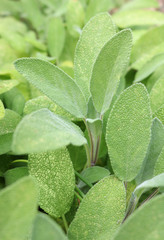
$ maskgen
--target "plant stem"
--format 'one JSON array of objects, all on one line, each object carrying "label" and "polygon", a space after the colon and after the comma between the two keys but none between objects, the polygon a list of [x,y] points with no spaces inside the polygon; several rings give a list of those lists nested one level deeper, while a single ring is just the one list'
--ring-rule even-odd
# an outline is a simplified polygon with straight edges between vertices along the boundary
[{"label": "plant stem", "polygon": [[28,163],[28,160],[22,159],[18,160],[15,160],[10,163],[14,163],[21,162]]},{"label": "plant stem", "polygon": [[92,188],[93,185],[91,184],[83,178],[81,174],[80,174],[76,171],[75,170],[75,175],[82,181],[91,188]]},{"label": "plant stem", "polygon": [[83,192],[76,186],[75,185],[75,189],[83,199],[84,195],[85,196]]},{"label": "plant stem", "polygon": [[79,200],[82,201],[84,199],[81,197],[80,196],[75,190],[74,193]]},{"label": "plant stem", "polygon": [[66,232],[67,234],[68,229],[68,225],[67,221],[64,214],[63,216],[62,214],[62,218]]}]

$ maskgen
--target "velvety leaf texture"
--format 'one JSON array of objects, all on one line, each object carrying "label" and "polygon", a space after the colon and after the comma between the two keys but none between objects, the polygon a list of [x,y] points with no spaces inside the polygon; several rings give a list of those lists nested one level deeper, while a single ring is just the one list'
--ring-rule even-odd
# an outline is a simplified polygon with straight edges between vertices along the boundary
[{"label": "velvety leaf texture", "polygon": [[148,240],[163,240],[164,232],[164,203],[163,205],[164,199],[164,195],[162,194],[163,195],[159,196],[140,207],[139,209],[135,211],[135,213],[130,216],[121,227],[117,234],[116,235],[113,239],[114,240],[126,240],[128,239],[139,240],[143,239]]},{"label": "velvety leaf texture", "polygon": [[42,209],[49,214],[56,217],[59,217],[68,212],[71,206],[73,199],[74,195],[75,179],[73,166],[67,149],[60,149],[53,152],[42,153],[38,154],[30,154],[29,157],[29,165],[28,163],[30,175],[35,177],[39,192],[39,204]]},{"label": "velvety leaf texture", "polygon": [[19,154],[25,153],[44,152],[42,151],[54,150],[65,146],[72,143],[74,145],[79,146],[87,143],[86,139],[84,138],[83,133],[78,126],[74,124],[70,121],[68,121],[54,114],[47,109],[42,109],[25,116],[17,127],[14,134],[13,139],[12,147],[13,151]]},{"label": "velvety leaf texture", "polygon": [[159,174],[164,173],[164,146],[159,156],[155,165],[154,172],[154,174],[155,176]]},{"label": "velvety leaf texture", "polygon": [[94,64],[92,73],[91,78],[90,89],[93,100],[94,105],[96,109],[99,113],[104,114],[108,109],[119,83],[121,77],[124,73],[128,64],[131,50],[132,40],[132,35],[130,30],[123,30],[110,39],[104,46],[101,50]]},{"label": "velvety leaf texture", "polygon": [[146,88],[141,84],[135,84],[125,90],[121,93],[113,107],[108,120],[106,132],[106,138],[108,149],[108,151],[113,169],[116,176],[125,181],[130,181],[135,178],[138,173],[140,169],[146,153],[150,139],[151,135],[151,126],[152,120],[151,115],[150,104],[148,94]]},{"label": "velvety leaf texture", "polygon": [[23,58],[16,61],[15,64],[16,69],[32,84],[46,95],[53,101],[66,110],[77,117],[82,118],[87,114],[87,106],[83,95],[73,79],[66,74],[60,69],[56,66],[46,61],[40,59],[34,58]]},{"label": "velvety leaf texture", "polygon": [[0,216],[1,214],[0,221],[0,239],[7,240],[21,240],[25,238],[25,237],[29,232],[36,214],[37,208],[37,201],[36,188],[34,182],[31,177],[25,177],[1,191],[0,194]]},{"label": "velvety leaf texture", "polygon": [[69,240],[96,240],[101,231],[101,236],[104,234],[108,234],[108,239],[110,239],[115,231],[120,225],[124,215],[125,211],[126,203],[126,199],[125,191],[123,183],[113,176],[110,176],[103,179],[93,187],[91,189],[87,194],[81,203],[79,208],[76,214],[74,219],[71,224],[68,231],[68,236]]},{"label": "velvety leaf texture", "polygon": [[164,104],[155,112],[154,116],[158,118],[162,123],[163,125],[164,123]]},{"label": "velvety leaf texture", "polygon": [[90,93],[89,88],[90,80],[92,72],[93,65],[101,49],[106,42],[115,34],[116,30],[115,31],[115,26],[112,21],[110,15],[107,13],[101,13],[92,18],[84,27],[79,40],[76,47],[75,54],[74,67],[75,75],[75,79],[77,83],[86,97],[87,101],[89,100]]}]

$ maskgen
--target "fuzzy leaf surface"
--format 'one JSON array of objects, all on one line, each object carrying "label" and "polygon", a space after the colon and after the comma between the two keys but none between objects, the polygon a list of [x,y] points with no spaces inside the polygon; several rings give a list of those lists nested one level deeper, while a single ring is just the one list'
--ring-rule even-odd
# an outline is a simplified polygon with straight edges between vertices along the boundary
[{"label": "fuzzy leaf surface", "polygon": [[164,146],[156,162],[154,170],[154,174],[155,176],[164,172]]},{"label": "fuzzy leaf surface", "polygon": [[146,154],[151,135],[151,127],[152,121],[151,116],[150,103],[147,91],[143,84],[135,84],[122,92],[115,103],[109,117],[107,125],[106,134],[106,140],[108,148],[108,152],[111,160],[111,164],[114,172],[119,179],[126,181],[130,181],[135,178],[139,171],[141,167],[143,161]]}]

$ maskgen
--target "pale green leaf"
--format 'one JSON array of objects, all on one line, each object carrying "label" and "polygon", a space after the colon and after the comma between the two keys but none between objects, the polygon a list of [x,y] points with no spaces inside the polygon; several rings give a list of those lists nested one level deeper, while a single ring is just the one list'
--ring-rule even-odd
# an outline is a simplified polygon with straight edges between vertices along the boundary
[{"label": "pale green leaf", "polygon": [[5,109],[2,101],[0,99],[0,120],[4,118],[3,117],[5,116]]},{"label": "pale green leaf", "polygon": [[0,135],[0,155],[3,154],[4,154],[10,151],[11,149],[12,141],[13,133],[9,133],[9,134]]},{"label": "pale green leaf", "polygon": [[123,30],[110,39],[104,46],[101,50],[94,64],[92,73],[91,78],[90,89],[93,100],[94,105],[96,109],[99,113],[104,114],[108,109],[118,86],[121,77],[124,73],[128,64],[131,50],[132,42],[132,35],[130,30]]},{"label": "pale green leaf", "polygon": [[60,69],[56,66],[46,61],[40,59],[32,58],[22,58],[15,62],[16,69],[32,84],[46,95],[52,100],[62,107],[67,111],[76,116],[82,119],[86,115],[87,111],[87,106],[84,97],[76,84],[72,78],[67,75]]},{"label": "pale green leaf", "polygon": [[150,94],[151,108],[153,113],[155,113],[164,103],[164,76],[162,76],[154,85],[152,89],[151,90]]},{"label": "pale green leaf", "polygon": [[104,178],[93,187],[90,190],[84,198],[80,205],[79,209],[78,209],[74,219],[71,224],[68,231],[68,236],[69,240],[91,240],[98,239],[97,237],[101,232],[101,235],[109,233],[108,239],[111,239],[113,234],[120,224],[123,219],[125,211],[126,205],[126,198],[125,189],[123,183],[113,176],[109,176]]},{"label": "pale green leaf", "polygon": [[4,93],[10,90],[17,85],[18,85],[18,81],[14,80],[0,80],[0,94]]},{"label": "pale green leaf", "polygon": [[57,115],[53,114],[52,112],[47,109],[42,109],[25,116],[17,127],[13,137],[13,142],[12,147],[13,151],[19,154],[38,152],[42,152],[46,151],[53,150],[63,147],[69,144],[72,144],[78,146],[88,143],[84,137],[82,132],[79,127],[72,123],[72,122],[62,118]]},{"label": "pale green leaf", "polygon": [[65,38],[65,31],[64,24],[61,18],[57,18],[53,17],[54,18],[50,18],[49,23],[48,21],[47,38],[48,50],[51,56],[56,57],[58,60],[62,52],[64,46]]},{"label": "pale green leaf", "polygon": [[164,146],[156,162],[154,170],[154,174],[155,176],[159,174],[164,173]]},{"label": "pale green leaf", "polygon": [[141,81],[147,77],[151,74],[160,66],[164,64],[164,54],[159,54],[154,57],[149,61],[136,73],[134,82],[138,82]]},{"label": "pale green leaf", "polygon": [[164,203],[163,205],[164,199],[164,195],[162,195],[155,198],[142,206],[133,214],[129,217],[121,227],[116,235],[113,239],[114,240],[125,240],[129,239],[138,240],[144,239],[142,240],[163,240],[164,232]]},{"label": "pale green leaf", "polygon": [[163,76],[164,76],[164,71],[163,73],[164,65],[164,64],[160,66],[147,78],[146,82],[146,86],[149,93],[150,93],[151,90],[155,83]]},{"label": "pale green leaf", "polygon": [[155,112],[154,116],[158,118],[162,123],[163,125],[164,123],[164,104]]},{"label": "pale green leaf", "polygon": [[17,168],[10,169],[5,172],[4,176],[5,180],[5,184],[8,185],[9,185],[15,182],[21,178],[25,176],[28,176],[28,168],[26,167],[15,167]]},{"label": "pale green leaf", "polygon": [[80,1],[69,0],[67,7],[66,18],[67,28],[70,35],[76,38],[78,38],[80,34],[80,32],[83,26],[84,22],[84,17],[85,15],[83,7],[80,2]]},{"label": "pale green leaf", "polygon": [[163,42],[164,36],[164,25],[162,26],[151,29],[143,35],[141,37],[135,44],[132,49],[131,62],[132,63],[131,67],[138,70],[142,68],[146,62],[148,62],[154,56],[163,52],[164,52],[164,40]]},{"label": "pale green leaf", "polygon": [[106,140],[108,148],[108,151],[114,173],[122,180],[126,181],[130,181],[135,178],[139,171],[141,167],[143,161],[146,154],[151,135],[151,127],[152,121],[151,114],[150,103],[147,91],[143,84],[135,84],[122,92],[115,103],[109,117],[107,125],[106,134]]},{"label": "pale green leaf", "polygon": [[84,27],[76,48],[75,53],[74,67],[75,75],[75,79],[85,96],[88,102],[90,95],[89,87],[90,83],[90,80],[94,63],[100,51],[103,46],[115,33],[116,32],[115,27],[109,14],[107,13],[101,13],[91,19]]},{"label": "pale green leaf", "polygon": [[54,216],[59,217],[68,212],[71,206],[73,199],[74,195],[75,181],[74,171],[72,163],[67,149],[60,149],[53,152],[42,153],[38,154],[30,154],[29,157],[29,163],[28,163],[30,175],[31,175],[35,178],[39,191],[39,204],[42,209],[49,214]]},{"label": "pale green leaf", "polygon": [[164,24],[164,14],[158,11],[147,10],[147,11],[139,9],[131,9],[129,10],[116,12],[113,16],[113,19],[116,24],[118,27],[123,28],[134,26],[149,26],[154,25],[152,26],[160,25]]},{"label": "pale green leaf", "polygon": [[[27,31],[27,25],[23,23],[23,21],[18,20],[15,18],[11,16],[6,16],[8,17],[2,17],[0,23],[0,33],[2,33],[6,31],[7,28],[10,33],[16,32],[18,33],[25,34]],[[6,0],[4,1],[8,2]]]},{"label": "pale green leaf", "polygon": [[37,209],[37,201],[36,188],[34,183],[31,177],[26,177],[9,186],[0,192],[0,216],[1,214],[0,221],[0,239],[7,240],[22,240],[27,235],[29,231],[32,226],[32,223],[35,217]]},{"label": "pale green leaf", "polygon": [[157,0],[132,0],[134,1],[129,1],[124,4],[123,5],[120,10],[122,11],[126,10],[137,9],[154,8],[158,8],[159,6],[159,4]]},{"label": "pale green leaf", "polygon": [[144,181],[153,177],[154,167],[159,156],[164,145],[164,128],[163,124],[158,120],[160,119],[155,118],[153,121],[151,129],[151,140],[149,144],[148,150],[145,158],[141,169],[136,179],[136,180],[138,184]]},{"label": "pale green leaf", "polygon": [[38,213],[37,217],[35,219],[33,224],[32,233],[30,239],[31,240],[66,240],[67,238],[64,233],[60,226],[47,215],[42,213]]}]

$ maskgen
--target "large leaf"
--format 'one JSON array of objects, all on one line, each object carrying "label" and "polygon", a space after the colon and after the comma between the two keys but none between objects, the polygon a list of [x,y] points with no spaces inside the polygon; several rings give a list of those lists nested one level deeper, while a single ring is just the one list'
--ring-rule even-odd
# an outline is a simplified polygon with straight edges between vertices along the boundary
[{"label": "large leaf", "polygon": [[164,64],[164,54],[160,54],[158,55],[157,55],[154,57],[149,61],[137,72],[135,76],[135,80],[133,81],[137,82],[141,81],[147,77],[152,73],[160,66]]},{"label": "large leaf", "polygon": [[128,64],[131,50],[132,40],[132,35],[130,30],[123,30],[117,34],[107,42],[101,50],[94,64],[92,73],[91,78],[90,89],[92,96],[94,105],[97,111],[103,114],[107,111],[109,107],[113,97],[115,93],[121,77],[124,73]]},{"label": "large leaf", "polygon": [[123,183],[113,176],[110,176],[103,179],[93,187],[91,189],[87,194],[81,203],[79,208],[76,214],[74,219],[71,224],[68,231],[68,238],[71,240],[85,240],[104,239],[100,237],[107,233],[109,234],[107,239],[111,239],[113,234],[120,224],[124,216],[126,204],[126,198],[125,191]]},{"label": "large leaf", "polygon": [[66,240],[67,238],[64,233],[60,226],[47,215],[42,213],[38,213],[38,214],[33,224],[32,232],[31,235],[30,240]]},{"label": "large leaf", "polygon": [[155,25],[160,25],[164,24],[164,17],[163,13],[157,11],[153,11],[147,10],[148,11],[137,9],[129,9],[131,10],[122,11],[118,12],[113,15],[113,19],[116,24],[121,28],[124,28],[134,26],[144,26],[144,28],[147,24],[148,26],[152,25],[157,26]]},{"label": "large leaf", "polygon": [[37,209],[37,203],[36,188],[34,183],[31,177],[26,177],[11,185],[0,192],[0,216],[1,214],[0,221],[0,239],[7,240],[11,239],[14,240],[22,240],[28,233],[32,225],[33,220],[34,220]]},{"label": "large leaf", "polygon": [[80,118],[83,118],[87,112],[87,108],[85,100],[80,90],[72,78],[71,78],[56,66],[46,61],[40,59],[34,58],[24,58],[16,61],[15,64],[17,70],[31,83],[46,95],[52,100],[62,107],[67,111]]},{"label": "large leaf", "polygon": [[115,103],[111,112],[108,120],[106,132],[107,132],[106,137],[109,155],[114,173],[122,180],[126,181],[130,181],[135,178],[138,173],[140,169],[146,153],[150,139],[151,135],[151,122],[152,124],[151,115],[150,104],[148,94],[146,88],[141,84],[135,84],[122,92]]},{"label": "large leaf", "polygon": [[136,178],[138,184],[144,181],[153,177],[154,167],[157,160],[159,156],[164,145],[164,127],[162,123],[156,118],[153,121],[151,129],[151,141],[150,141],[148,150],[145,158],[141,169],[139,175],[138,173],[137,180]]},{"label": "large leaf", "polygon": [[139,69],[141,69],[147,61],[148,61],[154,56],[163,52],[164,52],[164,44],[163,40],[164,36],[164,24],[163,26],[157,27],[150,30],[142,36],[141,37],[136,43],[133,48],[132,51],[131,59],[132,67],[138,70]]},{"label": "large leaf", "polygon": [[39,204],[42,209],[51,215],[56,216],[54,217],[59,217],[68,212],[71,206],[73,199],[74,195],[75,181],[74,171],[72,163],[67,149],[60,149],[53,152],[42,153],[38,154],[29,154],[29,171],[31,175],[35,178],[39,189]]},{"label": "large leaf", "polygon": [[92,70],[95,61],[100,51],[103,46],[115,33],[116,32],[115,27],[108,13],[101,13],[91,19],[86,25],[83,29],[82,33],[78,42],[75,52],[75,59],[74,64],[75,78],[77,83],[82,90],[87,100],[89,99],[90,94],[89,87]]},{"label": "large leaf", "polygon": [[80,128],[71,122],[64,119],[53,113],[47,109],[42,109],[25,116],[17,127],[13,137],[13,142],[12,147],[13,151],[19,154],[27,153],[40,152],[57,149],[65,146],[71,144],[79,146],[87,143]]},{"label": "large leaf", "polygon": [[164,235],[164,203],[163,205],[164,199],[164,195],[160,195],[162,196],[157,197],[146,204],[145,204],[138,209],[134,214],[129,217],[121,227],[116,235],[113,239],[114,240],[125,240],[129,239],[138,240],[142,239],[149,240],[162,240]]},{"label": "large leaf", "polygon": [[65,31],[64,24],[61,19],[62,18],[50,18],[50,19],[48,23],[47,40],[48,46],[48,50],[51,56],[56,57],[58,60],[60,56],[64,46],[65,38]]},{"label": "large leaf", "polygon": [[162,76],[154,85],[152,89],[151,88],[150,96],[151,104],[152,112],[155,113],[164,103],[164,76]]},{"label": "large leaf", "polygon": [[164,173],[164,146],[156,162],[154,170],[154,175],[158,175],[159,174]]}]

